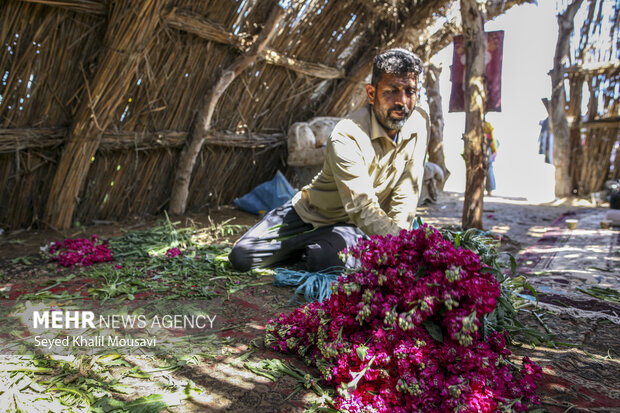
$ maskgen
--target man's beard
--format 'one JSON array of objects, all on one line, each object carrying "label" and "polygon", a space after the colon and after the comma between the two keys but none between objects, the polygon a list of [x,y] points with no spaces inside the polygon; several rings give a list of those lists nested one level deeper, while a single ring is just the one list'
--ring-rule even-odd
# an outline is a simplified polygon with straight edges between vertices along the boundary
[{"label": "man's beard", "polygon": [[[404,106],[397,105],[390,108],[386,110],[383,110],[383,107],[378,107],[377,105],[373,105],[373,111],[379,123],[387,130],[400,130],[404,125],[411,113],[411,110],[407,110]],[[404,113],[403,118],[399,119],[394,119],[390,117],[390,113],[394,111],[400,111]]]}]

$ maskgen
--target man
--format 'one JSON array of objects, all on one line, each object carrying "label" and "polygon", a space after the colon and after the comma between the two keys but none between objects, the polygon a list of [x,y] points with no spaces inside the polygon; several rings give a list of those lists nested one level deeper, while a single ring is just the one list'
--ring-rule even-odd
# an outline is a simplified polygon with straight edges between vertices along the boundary
[{"label": "man", "polygon": [[[304,258],[309,272],[344,266],[338,254],[345,248],[354,246],[360,238],[372,235],[398,234],[401,229],[409,229],[413,226],[423,172],[430,125],[426,113],[416,106],[423,63],[415,54],[403,49],[391,49],[374,57],[371,84],[366,85],[368,104],[336,124],[327,145],[325,162],[320,173],[294,196],[292,200],[270,212],[238,241],[229,255],[230,262],[237,270],[246,271],[252,268],[272,265],[286,260]],[[345,266],[352,268],[355,264],[350,257]]]}]

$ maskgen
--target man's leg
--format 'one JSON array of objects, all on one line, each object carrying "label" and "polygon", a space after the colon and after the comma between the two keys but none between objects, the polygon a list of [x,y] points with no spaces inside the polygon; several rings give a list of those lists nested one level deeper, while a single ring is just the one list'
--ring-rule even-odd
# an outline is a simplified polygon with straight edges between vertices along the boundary
[{"label": "man's leg", "polygon": [[361,238],[368,238],[360,229],[353,225],[343,224],[334,225],[318,228],[313,232],[302,235],[305,239],[307,245],[305,253],[305,260],[309,271],[321,271],[326,269],[345,268],[354,268],[358,266],[360,262],[352,257],[348,257],[345,264],[341,259],[339,254],[343,249],[355,246]]},{"label": "man's leg", "polygon": [[[240,271],[247,271],[253,268],[270,266],[294,257],[305,255],[305,260],[309,271],[318,271],[333,267],[345,267],[339,256],[339,252],[345,248],[349,248],[357,244],[358,240],[366,236],[360,229],[352,225],[342,224],[315,228],[310,224],[304,223],[294,210],[290,201],[282,206],[271,211],[258,223],[247,232],[235,245],[229,255],[229,259],[234,268]],[[356,266],[357,262],[351,258],[345,265],[350,268]]]},{"label": "man's leg", "polygon": [[256,224],[241,237],[233,247],[229,255],[229,259],[233,267],[240,271],[247,271],[253,268],[269,266],[292,257],[296,253],[301,254],[306,245],[300,245],[291,241],[301,233],[314,230],[313,226],[302,221],[293,208],[291,200],[283,205],[267,213],[264,218]]}]

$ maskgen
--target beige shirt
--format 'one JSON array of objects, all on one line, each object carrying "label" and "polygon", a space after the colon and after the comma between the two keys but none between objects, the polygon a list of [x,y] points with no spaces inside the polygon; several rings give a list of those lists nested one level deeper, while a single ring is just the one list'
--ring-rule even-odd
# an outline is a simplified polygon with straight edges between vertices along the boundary
[{"label": "beige shirt", "polygon": [[366,105],[338,123],[332,132],[326,148],[326,156],[322,170],[311,183],[302,188],[293,198],[293,207],[304,222],[319,226],[341,223],[353,223],[368,235],[398,234],[401,229],[410,229],[413,224],[424,170],[424,161],[428,142],[430,126],[427,113],[417,107],[399,132],[396,143],[389,137],[377,120],[370,105]]}]

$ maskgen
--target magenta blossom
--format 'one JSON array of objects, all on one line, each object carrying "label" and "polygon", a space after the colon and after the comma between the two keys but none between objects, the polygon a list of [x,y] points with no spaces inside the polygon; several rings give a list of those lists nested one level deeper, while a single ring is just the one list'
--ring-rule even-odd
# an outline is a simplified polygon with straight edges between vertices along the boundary
[{"label": "magenta blossom", "polygon": [[326,383],[337,387],[336,409],[349,412],[493,412],[506,410],[527,411],[529,405],[538,403],[535,381],[541,376],[541,369],[525,357],[519,370],[511,359],[504,335],[496,332],[485,338],[481,334],[482,317],[494,310],[501,293],[499,283],[491,274],[484,272],[479,257],[470,250],[456,248],[434,228],[423,224],[418,230],[402,231],[398,236],[374,237],[362,241],[348,252],[362,262],[357,272],[344,274],[332,288],[331,298],[319,303],[311,303],[270,321],[267,327],[265,342],[271,349],[300,355],[307,363],[317,367]]},{"label": "magenta blossom", "polygon": [[174,258],[178,256],[182,255],[182,253],[180,249],[175,247],[168,249],[165,254],[167,258]]},{"label": "magenta blossom", "polygon": [[79,238],[77,239],[66,239],[61,242],[54,242],[51,244],[48,252],[52,261],[58,261],[60,265],[67,267],[78,266],[89,266],[99,262],[112,261],[112,253],[107,244],[99,241],[97,235],[92,235],[90,239]]}]

